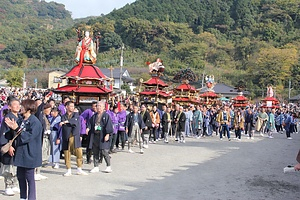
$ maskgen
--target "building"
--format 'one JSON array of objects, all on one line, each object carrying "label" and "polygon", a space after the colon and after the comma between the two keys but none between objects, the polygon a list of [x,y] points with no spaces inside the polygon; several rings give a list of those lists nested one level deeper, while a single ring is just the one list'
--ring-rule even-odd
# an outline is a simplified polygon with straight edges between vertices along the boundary
[{"label": "building", "polygon": [[57,88],[58,86],[61,87],[67,85],[67,80],[65,79],[61,79],[62,76],[66,74],[67,71],[58,69],[57,70],[53,70],[48,73],[48,88]]},{"label": "building", "polygon": [[[104,75],[110,78],[113,78],[114,80],[113,88],[119,89],[120,87],[120,81],[121,83],[121,85],[125,83],[129,84],[129,86],[132,86],[134,79],[130,77],[130,75],[127,69],[123,68],[122,70],[122,74],[120,71],[120,68],[100,68],[100,69]],[[120,80],[121,77],[121,81]],[[123,75],[120,75],[121,74]]]},{"label": "building", "polygon": [[300,102],[300,94],[298,94],[298,95],[293,97],[289,99],[290,102],[295,103]]}]

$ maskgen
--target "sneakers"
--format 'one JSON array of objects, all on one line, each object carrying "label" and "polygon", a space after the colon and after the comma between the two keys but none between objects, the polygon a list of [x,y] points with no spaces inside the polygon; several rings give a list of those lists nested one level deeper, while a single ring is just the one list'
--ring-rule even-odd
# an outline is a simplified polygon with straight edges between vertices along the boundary
[{"label": "sneakers", "polygon": [[168,140],[164,140],[164,143],[168,143]]},{"label": "sneakers", "polygon": [[45,180],[49,178],[40,174],[36,174],[34,175],[35,181]]},{"label": "sneakers", "polygon": [[128,152],[131,153],[135,153],[133,150],[129,149]]},{"label": "sneakers", "polygon": [[99,172],[99,167],[95,167],[89,172],[91,173],[95,173]]},{"label": "sneakers", "polygon": [[19,195],[20,191],[19,187],[13,187],[12,190],[14,193],[18,193]]},{"label": "sneakers", "polygon": [[60,164],[56,163],[55,164],[53,167],[53,169],[59,169],[59,165]]},{"label": "sneakers", "polygon": [[71,169],[67,171],[68,172],[63,175],[63,176],[68,177],[68,176],[72,176]]},{"label": "sneakers", "polygon": [[13,190],[11,189],[13,188],[6,188],[5,191],[5,195],[10,196],[14,196],[15,194]]},{"label": "sneakers", "polygon": [[45,180],[49,178],[40,174],[38,174],[41,179],[41,180]]},{"label": "sneakers", "polygon": [[89,175],[85,172],[80,168],[78,168],[77,171],[77,175]]},{"label": "sneakers", "polygon": [[293,138],[289,137],[286,139],[290,140]]},{"label": "sneakers", "polygon": [[220,142],[221,141],[224,139],[220,138]]},{"label": "sneakers", "polygon": [[143,148],[148,149],[149,146],[146,144],[145,145],[144,143]]},{"label": "sneakers", "polygon": [[263,137],[264,137],[264,134],[262,133],[259,134]]},{"label": "sneakers", "polygon": [[103,172],[107,173],[111,173],[112,171],[111,167],[109,165]]},{"label": "sneakers", "polygon": [[185,140],[182,140],[182,143],[185,143]]},{"label": "sneakers", "polygon": [[269,136],[270,140],[271,139],[275,138],[273,136]]},{"label": "sneakers", "polygon": [[140,149],[140,153],[143,154],[144,152],[144,150],[142,149]]}]

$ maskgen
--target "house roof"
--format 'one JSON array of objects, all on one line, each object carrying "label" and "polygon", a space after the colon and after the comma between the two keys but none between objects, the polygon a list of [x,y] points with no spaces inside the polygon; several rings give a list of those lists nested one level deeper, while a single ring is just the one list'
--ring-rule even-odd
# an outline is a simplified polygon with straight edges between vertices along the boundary
[{"label": "house roof", "polygon": [[143,84],[153,86],[158,86],[156,85],[163,87],[167,87],[168,85],[162,81],[159,77],[153,77],[148,80],[149,81],[143,82]]},{"label": "house roof", "polygon": [[198,103],[200,102],[196,99],[190,99],[187,97],[177,97],[173,99],[173,101],[178,102],[189,102]]},{"label": "house roof", "polygon": [[295,96],[290,98],[290,100],[295,100],[293,101],[297,100],[300,100],[300,94],[299,94]]},{"label": "house roof", "polygon": [[215,93],[211,91],[207,91],[202,94],[199,95],[202,97],[217,97],[219,96]]},{"label": "house roof", "polygon": [[105,87],[101,87],[93,86],[95,87],[87,86],[72,86],[68,85],[56,89],[55,92],[60,93],[70,92],[79,93],[85,93],[92,94],[90,93],[97,94],[106,94],[111,92],[113,91]]},{"label": "house roof", "polygon": [[234,98],[233,99],[233,100],[238,101],[247,101],[248,99],[244,96],[243,95],[239,95]]},{"label": "house roof", "polygon": [[63,76],[63,77],[74,78],[78,80],[83,79],[94,79],[99,80],[108,79],[108,77],[103,74],[101,70],[97,67],[93,65],[76,65],[78,66],[74,66],[69,72],[64,75]]},{"label": "house roof", "polygon": [[[128,72],[129,71],[125,68],[122,68],[122,72],[120,70],[120,68],[113,68],[112,73],[113,79],[120,79],[120,73],[122,73],[123,73],[122,80],[125,82],[133,82],[136,80],[132,78],[131,79],[130,75],[128,76],[124,76],[124,74],[127,70],[127,74]],[[109,68],[100,68],[100,69],[104,75],[105,75],[110,78],[111,78],[111,69]]]},{"label": "house roof", "polygon": [[263,101],[267,101],[280,102],[274,97],[267,97],[263,99]]},{"label": "house roof", "polygon": [[191,91],[196,92],[196,89],[192,86],[189,84],[184,83],[180,85],[176,88],[176,90]]},{"label": "house roof", "polygon": [[[114,68],[112,69],[112,73],[113,77],[112,78],[117,79],[121,78],[120,77],[120,68]],[[100,69],[105,76],[106,74],[106,76],[111,78],[111,73],[111,69],[109,68],[100,68]],[[123,68],[122,68],[123,76],[125,71],[126,73],[127,69]]]},{"label": "house roof", "polygon": [[[237,95],[239,92],[234,87],[227,85],[223,83],[218,83],[214,86],[213,90],[214,90],[216,94],[224,94]],[[202,93],[206,92],[206,88],[202,88],[200,91],[200,93]],[[247,91],[243,91],[244,96],[245,95],[247,95],[250,93]]]}]

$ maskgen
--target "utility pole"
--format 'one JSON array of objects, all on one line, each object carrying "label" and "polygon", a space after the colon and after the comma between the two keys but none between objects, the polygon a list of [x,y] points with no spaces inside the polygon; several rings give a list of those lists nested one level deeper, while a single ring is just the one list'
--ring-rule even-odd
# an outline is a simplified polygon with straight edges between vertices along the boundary
[{"label": "utility pole", "polygon": [[201,88],[205,87],[204,86],[204,76],[205,74],[203,72],[202,77],[202,83]]},{"label": "utility pole", "polygon": [[290,102],[291,90],[294,88],[291,88],[291,80],[289,78],[289,84],[288,97],[288,102]]},{"label": "utility pole", "polygon": [[122,80],[123,72],[123,68],[122,70],[123,66],[123,58],[124,44],[122,44],[121,50],[120,65],[120,77],[119,84],[119,88],[121,91]]},{"label": "utility pole", "polygon": [[26,85],[26,79],[25,72],[22,79],[23,81],[23,91],[25,94],[25,90],[27,86]]}]

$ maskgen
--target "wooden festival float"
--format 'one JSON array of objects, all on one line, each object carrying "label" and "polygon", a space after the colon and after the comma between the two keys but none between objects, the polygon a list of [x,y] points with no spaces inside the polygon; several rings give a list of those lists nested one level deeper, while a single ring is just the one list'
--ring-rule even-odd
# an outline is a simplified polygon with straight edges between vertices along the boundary
[{"label": "wooden festival float", "polygon": [[262,100],[263,104],[262,102],[262,107],[267,108],[279,108],[280,106],[280,102],[274,97],[274,93],[273,88],[270,84],[267,88],[267,97],[266,97]]},{"label": "wooden festival float", "polygon": [[242,92],[239,92],[237,96],[231,100],[233,100],[233,106],[236,108],[244,108],[248,106],[249,105],[248,98],[245,97]]},{"label": "wooden festival float", "polygon": [[164,71],[164,67],[161,60],[159,58],[153,63],[147,63],[149,67],[149,71],[151,75],[151,78],[147,81],[143,82],[142,78],[140,81],[144,89],[137,95],[139,95],[140,103],[152,106],[152,105],[156,105],[160,108],[162,105],[166,105],[170,103],[171,103],[171,94],[165,89],[169,86],[165,82],[160,79]]},{"label": "wooden festival float", "polygon": [[197,77],[196,74],[190,69],[188,68],[186,69],[181,70],[174,76],[173,81],[176,82],[181,82],[181,84],[177,86],[177,87],[173,89],[173,94],[172,103],[174,104],[178,104],[184,106],[188,106],[192,104],[196,105],[200,104],[200,100],[197,89],[193,86],[188,83],[197,81]]},{"label": "wooden festival float", "polygon": [[204,105],[215,105],[219,104],[220,105],[222,104],[220,100],[219,99],[219,95],[217,95],[213,89],[214,85],[215,87],[214,76],[212,75],[208,75],[205,77],[206,83],[206,91],[205,89],[204,93],[200,94],[200,103]]},{"label": "wooden festival float", "polygon": [[[94,44],[93,40],[89,36],[89,32],[87,31],[85,32],[85,36],[83,39],[81,31],[77,31],[78,35],[78,40],[79,42],[76,51],[76,60],[77,65],[72,68],[72,69],[60,78],[67,79],[67,85],[62,87],[57,87],[54,92],[63,96],[67,95],[71,97],[77,105],[82,106],[92,103],[94,101],[104,100],[108,101],[109,97],[112,92],[111,88],[107,88],[105,82],[107,81],[111,81],[110,77],[105,76],[98,67],[94,65],[96,62],[96,54],[94,50]],[[100,32],[96,37],[96,51],[98,51]]]}]

